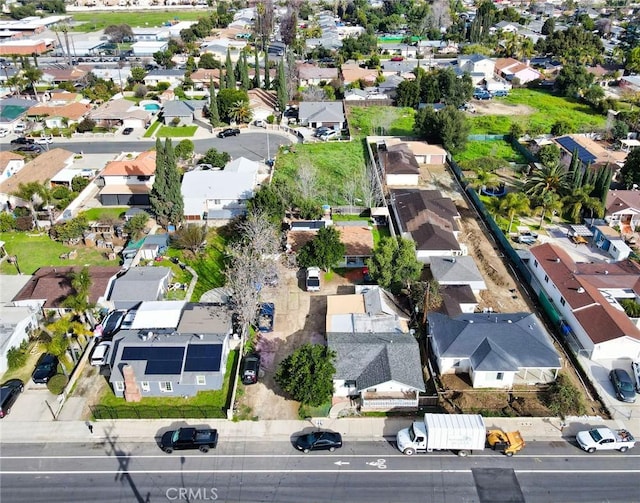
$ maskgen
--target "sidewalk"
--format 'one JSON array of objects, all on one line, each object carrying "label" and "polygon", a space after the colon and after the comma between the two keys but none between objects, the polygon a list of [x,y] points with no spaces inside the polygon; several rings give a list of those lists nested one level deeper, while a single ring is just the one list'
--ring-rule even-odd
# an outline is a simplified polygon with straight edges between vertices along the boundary
[{"label": "sidewalk", "polygon": [[[89,431],[88,422],[80,421],[4,422],[0,423],[0,443],[33,443],[54,442],[83,443],[95,441],[117,440],[121,442],[151,442],[165,430],[186,425],[208,425],[218,430],[221,439],[236,441],[252,439],[287,441],[294,435],[320,427],[340,432],[347,441],[379,441],[395,438],[396,433],[410,424],[411,418],[355,418],[300,420],[251,421],[237,422],[222,420],[194,420],[172,419],[146,420],[108,420],[91,422],[93,433]],[[565,441],[575,436],[578,431],[600,426],[614,428],[625,428],[621,421],[604,420],[592,417],[567,418],[564,429],[559,418],[484,418],[487,428],[500,428],[506,431],[519,430],[526,441]]]}]

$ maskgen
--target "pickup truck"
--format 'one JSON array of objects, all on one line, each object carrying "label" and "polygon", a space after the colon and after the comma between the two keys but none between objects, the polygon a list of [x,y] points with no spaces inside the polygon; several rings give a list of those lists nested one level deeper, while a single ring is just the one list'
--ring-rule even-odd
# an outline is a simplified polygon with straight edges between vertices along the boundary
[{"label": "pickup truck", "polygon": [[607,428],[596,428],[589,430],[581,431],[576,436],[576,440],[579,446],[588,453],[592,453],[598,450],[617,450],[621,452],[625,452],[629,449],[634,447],[635,443],[634,437],[625,429],[614,430]]},{"label": "pickup truck", "polygon": [[202,452],[207,453],[209,449],[217,447],[218,435],[217,430],[213,429],[198,429],[191,427],[187,427],[174,430],[168,431],[163,434],[161,441],[160,446],[165,453],[170,454],[175,450],[179,450],[198,449]]},{"label": "pickup truck", "polygon": [[261,303],[257,318],[257,327],[260,332],[272,332],[274,327],[275,313],[275,305],[272,303]]}]

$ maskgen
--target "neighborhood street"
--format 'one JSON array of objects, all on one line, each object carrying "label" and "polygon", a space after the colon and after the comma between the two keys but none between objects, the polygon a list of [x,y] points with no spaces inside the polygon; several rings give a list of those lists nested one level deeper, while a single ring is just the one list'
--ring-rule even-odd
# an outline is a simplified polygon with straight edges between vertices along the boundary
[{"label": "neighborhood street", "polygon": [[[469,502],[615,501],[626,502],[637,499],[638,455],[610,453],[587,455],[568,443],[538,442],[528,446],[526,451],[511,458],[489,451],[478,453],[469,458],[460,458],[449,452],[405,456],[397,452],[390,441],[346,441],[343,448],[333,453],[300,454],[284,439],[271,442],[250,440],[229,442],[222,439],[215,453],[164,454],[152,442],[138,443],[122,442],[115,438],[96,443],[5,445],[2,453],[1,498],[3,502],[69,502],[90,500],[96,502],[134,501],[143,502],[188,501],[339,501],[386,502],[390,501]],[[607,483],[603,485],[601,477],[606,475]]]}]

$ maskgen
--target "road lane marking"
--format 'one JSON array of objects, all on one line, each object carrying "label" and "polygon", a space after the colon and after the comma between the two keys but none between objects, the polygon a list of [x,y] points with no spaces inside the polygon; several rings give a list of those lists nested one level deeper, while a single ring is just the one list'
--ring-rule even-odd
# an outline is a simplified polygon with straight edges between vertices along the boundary
[{"label": "road lane marking", "polygon": [[371,466],[376,467],[383,470],[387,468],[385,459],[378,459],[377,461],[369,462],[366,463],[366,464]]},{"label": "road lane marking", "polygon": [[[41,459],[110,459],[114,458],[157,459],[169,459],[178,455],[185,458],[201,458],[205,457],[226,458],[297,458],[302,459],[335,458],[335,455],[314,454],[310,456],[302,456],[298,454],[269,455],[251,454],[219,454],[211,452],[207,455],[184,455],[175,450],[173,455],[163,454],[150,455],[120,454],[114,456],[106,454],[100,455],[54,456],[0,456],[0,460]],[[544,454],[516,455],[511,459],[564,458],[595,459],[600,458],[618,459],[639,458],[640,454],[625,454],[621,457],[614,454],[595,454],[580,453],[576,454]],[[407,456],[403,454],[390,454],[385,456],[389,458],[419,459],[440,458],[461,459],[453,454],[442,453],[429,455]],[[484,458],[507,459],[501,455],[481,455],[474,454],[466,459]],[[341,456],[348,458],[372,458],[372,454],[347,454]]]},{"label": "road lane marking", "polygon": [[344,465],[348,465],[351,463],[342,461],[338,461],[333,464],[340,466]]}]

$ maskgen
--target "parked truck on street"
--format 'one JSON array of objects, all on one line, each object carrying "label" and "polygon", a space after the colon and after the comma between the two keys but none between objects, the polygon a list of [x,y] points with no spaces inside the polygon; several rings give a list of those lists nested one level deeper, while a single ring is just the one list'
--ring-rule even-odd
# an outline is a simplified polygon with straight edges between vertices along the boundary
[{"label": "parked truck on street", "polygon": [[589,430],[581,431],[576,436],[576,441],[581,448],[588,453],[592,453],[598,450],[617,450],[621,452],[625,452],[635,446],[635,440],[631,433],[624,429],[614,430],[607,428],[596,428]]},{"label": "parked truck on street", "polygon": [[458,415],[450,414],[432,414],[426,413],[423,421],[416,421],[408,428],[401,430],[397,435],[397,448],[406,455],[412,455],[418,452],[432,452],[436,450],[450,450],[455,452],[460,456],[466,456],[475,451],[483,450],[486,445],[509,456],[522,449],[525,443],[519,432],[504,432],[494,429],[487,431],[484,421],[481,415],[463,414]]},{"label": "parked truck on street", "polygon": [[217,446],[218,436],[217,430],[213,429],[198,429],[191,427],[187,427],[165,432],[162,437],[160,446],[165,453],[170,454],[175,450],[179,450],[198,449],[202,452],[208,452],[210,448],[214,448]]}]

